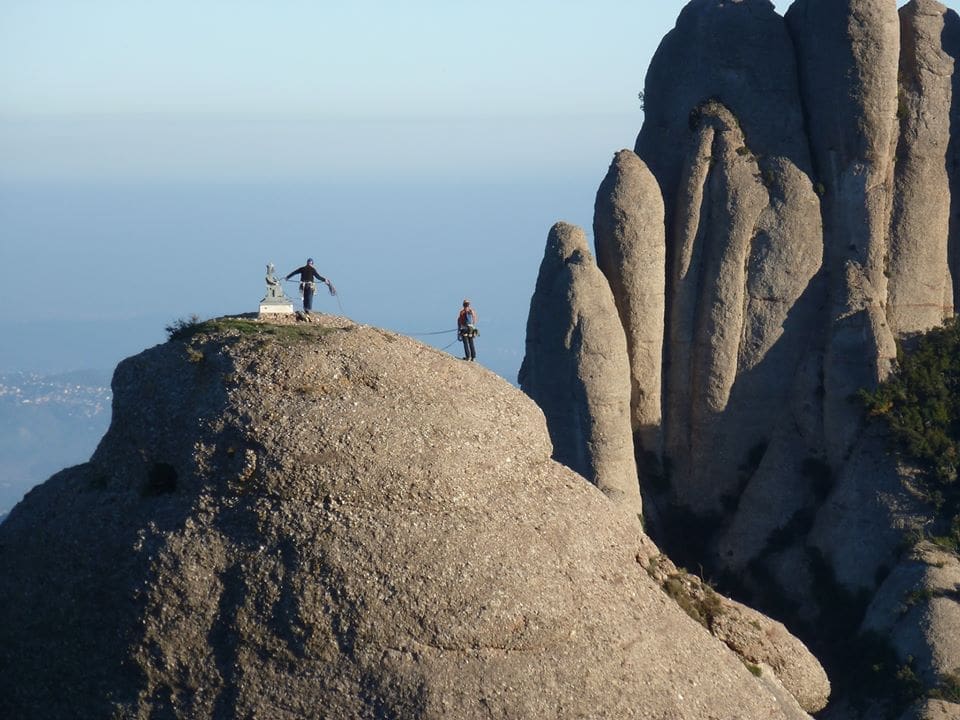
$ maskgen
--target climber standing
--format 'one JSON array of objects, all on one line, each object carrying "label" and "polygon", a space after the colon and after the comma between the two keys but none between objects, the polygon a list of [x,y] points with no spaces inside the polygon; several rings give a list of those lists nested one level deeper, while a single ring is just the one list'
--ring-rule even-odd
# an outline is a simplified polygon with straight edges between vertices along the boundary
[{"label": "climber standing", "polygon": [[457,321],[458,338],[462,341],[464,349],[464,360],[476,361],[476,353],[474,343],[474,339],[479,333],[477,328],[478,316],[476,310],[472,308],[469,299],[464,299]]},{"label": "climber standing", "polygon": [[302,297],[304,313],[309,314],[312,309],[312,302],[316,287],[314,280],[318,280],[326,284],[331,294],[335,294],[331,282],[327,279],[320,275],[314,267],[312,258],[308,258],[305,265],[296,269],[288,274],[285,279],[289,280],[293,276],[299,273],[300,277],[300,283],[299,287]]}]

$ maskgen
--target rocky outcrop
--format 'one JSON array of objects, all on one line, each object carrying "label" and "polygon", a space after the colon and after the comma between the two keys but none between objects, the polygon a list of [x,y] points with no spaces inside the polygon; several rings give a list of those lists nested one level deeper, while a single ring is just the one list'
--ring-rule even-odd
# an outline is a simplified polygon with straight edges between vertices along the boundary
[{"label": "rocky outcrop", "polygon": [[948,172],[955,59],[949,52],[955,52],[960,38],[945,37],[949,30],[946,20],[947,9],[935,0],[913,0],[900,10],[901,33],[900,80],[897,113],[900,129],[895,168],[893,207],[887,268],[889,276],[887,314],[892,329],[898,333],[921,332],[938,326],[953,313],[953,289],[948,260],[948,244],[951,198]]},{"label": "rocky outcrop", "polygon": [[902,663],[907,664],[930,686],[936,686],[943,677],[956,673],[960,667],[960,561],[955,554],[945,551],[925,542],[910,557],[893,569],[875,595],[863,623],[864,630],[877,632],[890,639]]},{"label": "rocky outcrop", "polygon": [[648,68],[644,89],[644,123],[636,142],[636,152],[648,164],[662,188],[667,212],[668,246],[673,224],[681,221],[676,213],[687,214],[680,199],[689,154],[692,113],[711,99],[723,104],[739,122],[747,142],[747,148],[767,177],[779,185],[790,182],[789,178],[776,178],[778,168],[784,161],[809,175],[810,162],[791,40],[783,18],[778,15],[769,0],[693,0],[684,7],[674,27],[662,40]]},{"label": "rocky outcrop", "polygon": [[667,221],[667,314],[664,414],[665,455],[671,468],[671,500],[700,514],[719,513],[742,490],[741,470],[757,447],[767,445],[789,402],[791,380],[809,344],[818,297],[813,281],[823,259],[819,201],[813,186],[792,46],[784,21],[765,0],[730,3],[717,0],[699,0],[689,3],[659,47],[648,72],[644,94],[646,118],[635,147],[663,188]]},{"label": "rocky outcrop", "polygon": [[762,667],[808,712],[817,712],[826,707],[831,691],[829,679],[821,666],[808,652],[801,642],[787,631],[782,624],[744,605],[717,593],[703,580],[678,568],[650,542],[644,542],[638,553],[638,559],[657,582],[693,617],[703,624],[711,634],[733,651],[759,675],[763,675]]},{"label": "rocky outcrop", "polygon": [[906,712],[899,720],[954,720],[960,716],[960,704],[957,704],[939,700],[927,700],[917,703],[917,705]]},{"label": "rocky outcrop", "polygon": [[889,448],[889,440],[883,428],[871,424],[858,440],[831,491],[822,501],[807,539],[807,545],[817,549],[826,558],[837,581],[851,593],[873,592],[878,582],[898,561],[907,536],[913,536],[922,531],[924,509],[904,488],[906,468],[901,468]]},{"label": "rocky outcrop", "polygon": [[582,478],[549,458],[552,448],[540,411],[522,394],[489,372],[399,336],[368,327],[315,323],[304,329],[232,320],[202,325],[191,338],[169,342],[122,362],[114,376],[114,421],[90,462],[62,472],[30,493],[0,528],[0,713],[5,717],[55,718],[152,717],[363,718],[589,717],[764,720],[807,717],[767,672],[757,680],[738,658],[682,611],[637,560],[652,552],[637,523]]},{"label": "rocky outcrop", "polygon": [[659,456],[662,451],[660,433],[662,421],[661,398],[665,294],[665,231],[664,205],[657,181],[637,155],[629,150],[622,150],[616,154],[597,194],[593,224],[597,264],[609,282],[626,336],[631,370],[631,417],[633,430],[643,451]]},{"label": "rocky outcrop", "polygon": [[897,141],[897,111],[900,26],[895,3],[884,0],[797,0],[785,14],[796,49],[809,137],[823,193],[824,257],[829,279],[829,327],[824,366],[824,422],[827,456],[833,468],[840,468],[859,430],[858,409],[848,401],[860,388],[871,387],[886,376],[895,353],[893,335],[886,318],[890,218],[893,186],[894,151]]},{"label": "rocky outcrop", "polygon": [[519,375],[520,388],[538,403],[548,418],[555,459],[594,482],[601,490],[632,513],[641,514],[641,503],[630,421],[631,378],[626,339],[608,282],[595,264],[582,228],[559,222],[551,228],[530,307],[526,337],[526,352]]},{"label": "rocky outcrop", "polygon": [[[777,610],[840,658],[844,641],[855,642],[865,607],[894,578],[906,577],[920,593],[933,580],[906,572],[901,556],[938,511],[913,481],[916,470],[898,459],[885,432],[865,415],[858,393],[875,388],[894,368],[898,341],[934,327],[953,314],[960,272],[960,100],[960,17],[934,0],[912,0],[898,12],[894,0],[797,0],[782,18],[768,0],[690,0],[655,53],[642,94],[645,116],[633,153],[618,153],[598,193],[594,221],[599,264],[610,281],[634,361],[638,355],[630,338],[639,322],[662,315],[656,283],[622,247],[644,247],[640,228],[654,224],[654,184],[662,193],[665,231],[661,427],[645,428],[637,449],[662,446],[660,464],[644,456],[644,504],[653,536],[680,565],[701,566],[739,596]],[[936,653],[938,639],[953,634],[951,614],[939,608],[903,625],[871,623],[885,636],[914,632],[913,650]],[[826,713],[843,720],[860,715],[854,692]],[[634,365],[634,410],[639,386],[658,388],[653,371],[641,381]],[[932,693],[943,664],[921,678]],[[549,425],[565,411],[555,406],[546,414]],[[657,328],[644,325],[643,334],[654,344]],[[944,609],[958,598],[944,595]],[[642,180],[647,167],[656,182]]]}]

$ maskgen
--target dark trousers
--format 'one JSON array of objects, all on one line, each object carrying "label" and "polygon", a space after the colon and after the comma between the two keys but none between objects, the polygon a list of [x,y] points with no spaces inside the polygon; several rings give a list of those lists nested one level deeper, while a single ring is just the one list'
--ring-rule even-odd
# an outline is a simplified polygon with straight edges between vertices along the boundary
[{"label": "dark trousers", "polygon": [[314,283],[303,283],[303,307],[305,312],[310,312],[312,309],[312,305],[315,289]]},{"label": "dark trousers", "polygon": [[462,334],[462,339],[464,350],[464,359],[475,360],[476,354],[474,343],[474,337],[471,333],[467,332]]}]

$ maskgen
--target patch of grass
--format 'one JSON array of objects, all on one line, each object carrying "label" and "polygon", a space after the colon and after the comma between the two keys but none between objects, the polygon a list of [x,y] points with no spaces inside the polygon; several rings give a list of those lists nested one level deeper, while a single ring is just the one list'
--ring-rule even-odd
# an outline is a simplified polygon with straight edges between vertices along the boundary
[{"label": "patch of grass", "polygon": [[715,621],[723,612],[722,601],[719,595],[708,585],[684,572],[671,574],[662,585],[662,589],[670,597],[692,618],[709,630]]},{"label": "patch of grass", "polygon": [[197,336],[215,334],[238,334],[243,336],[287,340],[297,340],[314,339],[347,329],[326,327],[313,323],[279,324],[260,322],[243,318],[231,317],[213,319],[201,322],[194,314],[190,319],[177,321],[166,327],[170,340],[188,340]]},{"label": "patch of grass", "polygon": [[930,540],[939,547],[955,554],[960,554],[960,513],[951,519],[949,533],[942,535],[935,535],[931,536]]},{"label": "patch of grass", "polygon": [[758,665],[753,664],[745,660],[741,659],[746,668],[756,677],[762,677],[762,668]]},{"label": "patch of grass", "polygon": [[924,696],[924,688],[913,667],[913,659],[909,657],[906,663],[901,662],[890,640],[878,633],[870,631],[859,635],[846,645],[843,659],[847,664],[838,666],[834,674],[837,683],[849,689],[854,705],[861,708],[878,703],[884,706],[888,717],[897,718],[914,702]]},{"label": "patch of grass", "polygon": [[904,598],[904,607],[909,608],[919,604],[929,602],[935,595],[933,591],[927,588],[922,588],[909,591]]}]

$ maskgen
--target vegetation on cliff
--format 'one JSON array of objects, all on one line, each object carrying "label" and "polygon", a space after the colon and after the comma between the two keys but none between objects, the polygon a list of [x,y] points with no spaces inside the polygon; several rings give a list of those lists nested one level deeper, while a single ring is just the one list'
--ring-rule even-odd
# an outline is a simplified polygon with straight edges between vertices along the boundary
[{"label": "vegetation on cliff", "polygon": [[911,491],[931,504],[935,511],[931,540],[954,552],[960,551],[960,487],[957,482],[960,459],[960,320],[955,319],[943,326],[899,344],[896,372],[873,392],[861,392],[860,396],[871,416],[881,418],[889,429],[897,452],[903,460],[921,470],[912,478]]}]

